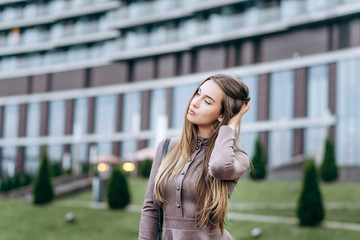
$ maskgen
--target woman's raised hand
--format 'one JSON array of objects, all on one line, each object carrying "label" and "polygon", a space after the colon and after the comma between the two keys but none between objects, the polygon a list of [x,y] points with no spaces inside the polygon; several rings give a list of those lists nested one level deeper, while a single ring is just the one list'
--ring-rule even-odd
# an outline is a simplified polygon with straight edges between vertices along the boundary
[{"label": "woman's raised hand", "polygon": [[234,131],[236,128],[239,124],[241,119],[245,113],[249,110],[250,106],[250,104],[248,103],[244,104],[239,112],[240,113],[237,113],[234,117],[229,120],[228,126],[232,128]]}]

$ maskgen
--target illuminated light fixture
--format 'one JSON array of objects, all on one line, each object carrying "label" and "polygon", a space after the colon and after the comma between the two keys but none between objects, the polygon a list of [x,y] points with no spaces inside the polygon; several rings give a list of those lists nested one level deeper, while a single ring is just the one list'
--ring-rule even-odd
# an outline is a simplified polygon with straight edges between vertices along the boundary
[{"label": "illuminated light fixture", "polygon": [[127,162],[129,163],[124,163],[123,166],[123,170],[127,172],[131,172],[135,170],[135,166],[134,163],[133,163]]},{"label": "illuminated light fixture", "polygon": [[101,172],[107,172],[109,169],[109,165],[106,163],[99,163],[97,167],[98,171]]},{"label": "illuminated light fixture", "polygon": [[20,34],[20,28],[16,27],[12,29],[11,30],[11,34]]}]

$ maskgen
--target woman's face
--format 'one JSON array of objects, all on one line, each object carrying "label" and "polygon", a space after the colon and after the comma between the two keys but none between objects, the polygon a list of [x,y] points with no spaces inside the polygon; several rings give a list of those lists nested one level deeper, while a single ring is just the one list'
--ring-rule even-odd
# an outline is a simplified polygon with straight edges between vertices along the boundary
[{"label": "woman's face", "polygon": [[211,131],[211,125],[217,121],[221,121],[222,116],[221,111],[222,102],[224,95],[223,90],[219,87],[217,83],[212,80],[208,80],[200,86],[197,93],[196,93],[191,101],[187,114],[187,120],[194,124],[198,126],[199,130]]}]

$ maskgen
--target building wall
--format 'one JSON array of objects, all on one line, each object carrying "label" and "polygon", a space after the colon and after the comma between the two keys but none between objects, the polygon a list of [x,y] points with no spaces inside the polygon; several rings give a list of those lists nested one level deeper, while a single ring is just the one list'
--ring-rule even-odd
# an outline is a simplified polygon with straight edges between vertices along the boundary
[{"label": "building wall", "polygon": [[[228,68],[270,63],[285,59],[290,61],[303,56],[322,54],[327,52],[360,45],[360,20],[359,16],[335,21],[331,20],[288,29],[282,31],[202,46],[174,53],[169,53],[114,62],[109,65],[84,69],[9,79],[0,80],[0,97],[47,93],[80,89],[96,89],[103,86],[117,86],[124,83],[139,83],[155,79],[161,80],[178,76],[214,71],[222,72]],[[307,91],[308,67],[290,69],[295,74],[293,112],[294,119],[300,119],[307,118]],[[257,122],[269,122],[270,80],[271,70],[254,75],[258,76],[257,101]],[[329,70],[329,108],[332,115],[337,115],[337,62],[328,64]],[[141,130],[146,132],[149,128],[151,94],[150,90],[141,91]],[[297,156],[304,153],[305,129],[301,128],[293,128],[292,155]],[[73,135],[75,95],[73,99],[66,99],[65,130],[64,135]],[[87,134],[94,134],[96,107],[94,96],[88,97]],[[41,127],[40,136],[48,136],[49,114],[49,101],[41,101]],[[116,95],[117,112],[115,129],[116,133],[122,133],[123,105],[123,93]],[[27,104],[20,104],[19,115],[18,137],[23,138],[26,134]],[[170,126],[173,119],[172,108],[174,101],[174,87],[166,87],[167,112]],[[17,146],[16,171],[24,171],[24,157],[26,148],[22,146]],[[270,130],[262,130],[258,132],[265,149],[265,153],[268,154]],[[122,155],[122,141],[112,141],[112,154]],[[4,131],[4,106],[0,106],[0,137]],[[148,146],[151,139],[138,141],[138,149]],[[335,140],[336,125],[332,125],[329,130],[331,138]],[[67,142],[64,146],[64,151],[71,151],[71,146]],[[96,142],[91,142],[87,144],[87,149]],[[188,98],[183,97],[182,101],[187,102]]]}]

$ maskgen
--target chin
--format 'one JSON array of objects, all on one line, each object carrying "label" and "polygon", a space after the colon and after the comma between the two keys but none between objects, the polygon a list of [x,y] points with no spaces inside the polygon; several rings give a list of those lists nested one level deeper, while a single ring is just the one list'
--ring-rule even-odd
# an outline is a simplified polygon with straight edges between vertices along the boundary
[{"label": "chin", "polygon": [[191,115],[187,114],[187,117],[186,118],[190,123],[195,124],[196,124],[191,117]]}]

